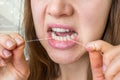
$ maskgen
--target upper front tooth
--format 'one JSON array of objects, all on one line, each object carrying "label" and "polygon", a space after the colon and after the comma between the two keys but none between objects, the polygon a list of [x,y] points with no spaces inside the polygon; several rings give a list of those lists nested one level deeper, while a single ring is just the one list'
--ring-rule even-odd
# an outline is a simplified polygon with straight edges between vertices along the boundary
[{"label": "upper front tooth", "polygon": [[52,31],[57,32],[69,32],[69,29],[57,28],[52,28]]}]

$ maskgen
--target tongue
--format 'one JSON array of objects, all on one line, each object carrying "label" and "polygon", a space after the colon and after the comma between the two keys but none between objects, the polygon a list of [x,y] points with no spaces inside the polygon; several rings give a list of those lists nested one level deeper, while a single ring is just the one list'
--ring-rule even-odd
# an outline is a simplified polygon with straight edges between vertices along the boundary
[{"label": "tongue", "polygon": [[64,36],[73,34],[73,32],[56,32],[54,33],[58,36]]}]

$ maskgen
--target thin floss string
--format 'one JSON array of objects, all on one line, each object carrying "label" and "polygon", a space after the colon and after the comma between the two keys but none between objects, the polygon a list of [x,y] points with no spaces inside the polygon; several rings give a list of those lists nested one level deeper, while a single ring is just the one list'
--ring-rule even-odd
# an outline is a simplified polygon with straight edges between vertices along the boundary
[{"label": "thin floss string", "polygon": [[[30,40],[26,40],[27,43],[39,41],[46,40],[52,39],[50,38],[41,38],[43,39],[38,39]],[[85,44],[83,44],[77,41],[73,40],[70,40],[81,46],[85,47]],[[102,55],[103,56],[102,52],[98,52]]]},{"label": "thin floss string", "polygon": [[51,39],[52,38],[41,38],[43,39],[38,39],[30,40],[26,40],[27,43],[31,42],[35,42],[38,41]]},{"label": "thin floss string", "polygon": [[[38,39],[30,40],[26,40],[27,43],[32,42],[40,41],[44,40],[48,40],[52,38],[41,38],[43,39]],[[83,44],[78,42],[79,41],[71,40],[72,41],[78,44],[78,45],[82,45],[84,47],[86,46],[84,45]]]}]

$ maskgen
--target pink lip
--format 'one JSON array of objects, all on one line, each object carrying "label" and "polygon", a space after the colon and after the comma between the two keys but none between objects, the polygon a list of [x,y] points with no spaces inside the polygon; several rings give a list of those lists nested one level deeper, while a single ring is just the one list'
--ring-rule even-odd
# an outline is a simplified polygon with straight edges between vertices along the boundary
[{"label": "pink lip", "polygon": [[[51,32],[48,32],[48,38],[52,38],[48,40],[49,45],[54,48],[59,49],[68,49],[74,46],[75,46],[76,43],[74,41],[76,41],[77,40],[77,36],[74,40],[73,42],[72,40],[70,41],[71,40],[67,41],[64,41],[54,40],[51,35]],[[74,30],[73,27],[59,24],[51,24],[49,25],[48,26],[48,30],[51,28],[55,27],[58,28],[62,28],[67,29]]]}]

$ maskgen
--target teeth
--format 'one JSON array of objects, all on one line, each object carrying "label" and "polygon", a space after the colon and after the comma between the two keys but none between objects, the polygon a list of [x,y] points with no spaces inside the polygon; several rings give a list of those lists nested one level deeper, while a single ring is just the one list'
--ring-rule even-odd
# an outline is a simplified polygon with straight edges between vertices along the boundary
[{"label": "teeth", "polygon": [[69,32],[70,30],[69,29],[57,28],[52,28],[52,31],[57,32]]},{"label": "teeth", "polygon": [[72,39],[76,38],[74,37],[78,35],[75,33],[69,37],[71,37],[71,39]]},{"label": "teeth", "polygon": [[54,40],[65,41],[69,41],[74,39],[77,35],[77,33],[73,33],[72,35],[61,36],[57,36],[54,31],[53,33],[52,31],[52,37]]},{"label": "teeth", "polygon": [[68,35],[66,36],[67,40],[71,40],[71,36]]}]

